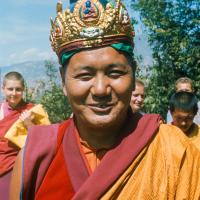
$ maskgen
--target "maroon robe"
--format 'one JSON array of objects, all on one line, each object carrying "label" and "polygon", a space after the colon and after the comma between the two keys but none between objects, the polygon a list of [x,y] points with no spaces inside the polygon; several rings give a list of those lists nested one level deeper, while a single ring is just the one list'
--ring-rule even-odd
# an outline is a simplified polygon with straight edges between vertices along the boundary
[{"label": "maroon robe", "polygon": [[[70,199],[78,200],[83,199],[97,199],[101,197],[118,178],[123,173],[152,138],[158,129],[160,119],[159,115],[149,115],[131,114],[126,122],[126,126],[122,131],[122,136],[120,141],[114,148],[107,152],[94,172],[90,175],[77,140],[75,135],[76,129],[73,119],[70,119],[60,125],[59,124],[47,126],[32,127],[29,133],[24,153],[23,164],[23,180],[21,193],[24,200],[30,200],[34,199],[39,200],[46,199],[50,200],[57,199],[61,199],[65,200]],[[108,166],[112,166],[112,170],[108,170]]]},{"label": "maroon robe", "polygon": [[5,138],[4,137],[6,133],[9,129],[18,119],[20,115],[24,110],[29,109],[33,107],[33,104],[28,104],[24,102],[23,102],[16,108],[18,109],[13,109],[8,107],[7,103],[2,103],[4,104],[5,114],[4,112],[4,117],[0,122],[0,199],[3,200],[8,200],[8,195],[10,179],[11,171],[13,167],[16,157],[20,149],[15,145]]}]

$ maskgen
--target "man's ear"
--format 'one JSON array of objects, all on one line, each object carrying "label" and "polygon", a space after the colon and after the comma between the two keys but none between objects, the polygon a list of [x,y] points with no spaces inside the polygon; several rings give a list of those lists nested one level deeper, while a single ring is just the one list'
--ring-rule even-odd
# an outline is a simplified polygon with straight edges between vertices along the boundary
[{"label": "man's ear", "polygon": [[62,66],[59,68],[61,79],[62,79],[62,83],[64,86],[65,80],[65,71]]},{"label": "man's ear", "polygon": [[66,97],[67,95],[67,91],[65,85],[63,85],[63,92]]},{"label": "man's ear", "polygon": [[65,71],[62,66],[59,68],[60,74],[62,81],[63,92],[66,97],[67,95],[67,91],[65,85]]}]

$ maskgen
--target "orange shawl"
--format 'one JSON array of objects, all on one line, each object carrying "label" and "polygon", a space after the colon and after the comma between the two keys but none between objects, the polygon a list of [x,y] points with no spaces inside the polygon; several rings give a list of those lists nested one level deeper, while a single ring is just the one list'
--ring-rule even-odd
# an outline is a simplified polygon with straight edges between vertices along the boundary
[{"label": "orange shawl", "polygon": [[161,125],[158,133],[149,145],[145,147],[142,151],[127,169],[109,190],[102,196],[101,200],[107,200],[112,199],[123,200],[127,199],[132,200],[182,200],[200,200],[200,155],[195,146],[191,145],[187,138],[177,127],[169,125]]},{"label": "orange shawl", "polygon": [[191,126],[192,130],[191,128],[190,133],[188,136],[189,140],[200,150],[200,126],[194,123],[192,127]]}]

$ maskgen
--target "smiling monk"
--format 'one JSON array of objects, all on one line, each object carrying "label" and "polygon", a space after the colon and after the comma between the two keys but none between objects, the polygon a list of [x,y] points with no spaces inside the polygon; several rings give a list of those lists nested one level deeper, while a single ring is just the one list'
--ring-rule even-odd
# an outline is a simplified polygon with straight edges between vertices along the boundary
[{"label": "smiling monk", "polygon": [[79,0],[72,9],[63,11],[61,2],[57,3],[57,17],[52,23],[52,27],[50,39],[53,49],[57,54],[61,64],[61,72],[64,94],[68,97],[74,116],[60,124],[47,126],[31,127],[25,148],[18,158],[13,174],[10,195],[12,200],[20,199],[27,200],[55,200],[59,199],[66,200],[70,199],[77,200],[115,199],[124,200],[160,200],[189,199],[196,200],[200,198],[200,156],[198,151],[181,132],[178,128],[162,124],[159,115],[134,113],[131,111],[130,104],[131,94],[134,89],[135,75],[135,62],[133,58],[133,39],[134,33],[126,10],[120,0],[113,1],[105,5],[101,4],[98,0]]}]

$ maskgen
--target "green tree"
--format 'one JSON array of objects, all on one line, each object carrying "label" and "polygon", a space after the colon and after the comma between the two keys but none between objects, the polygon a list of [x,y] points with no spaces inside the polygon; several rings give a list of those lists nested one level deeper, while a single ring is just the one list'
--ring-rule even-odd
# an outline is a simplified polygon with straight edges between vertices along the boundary
[{"label": "green tree", "polygon": [[[150,72],[146,78],[148,87],[147,91],[146,108],[149,112],[161,113],[165,117],[168,105],[168,97],[172,94],[175,80],[182,76],[186,76],[194,80],[196,86],[200,86],[200,68],[199,63],[200,59],[200,51],[199,38],[200,34],[199,30],[200,14],[200,7],[199,0],[142,0],[132,1],[133,8],[140,12],[141,18],[146,28],[149,43],[153,51],[154,65],[149,69]],[[200,91],[198,90],[196,95],[200,96]]]},{"label": "green tree", "polygon": [[62,86],[59,80],[60,80],[60,75],[58,69],[58,68],[54,62],[50,61],[45,61],[47,80],[43,81],[45,85],[45,89],[41,97],[40,102],[43,105],[47,112],[52,123],[60,122],[66,119],[70,116],[71,112],[71,109],[67,99],[64,95],[62,90]]}]

